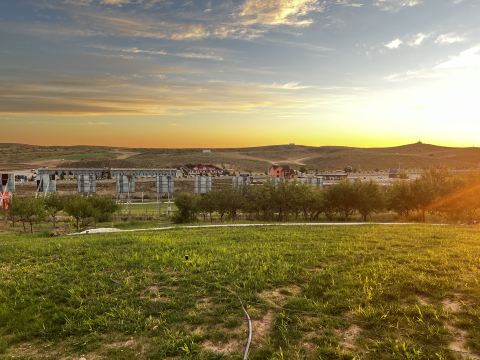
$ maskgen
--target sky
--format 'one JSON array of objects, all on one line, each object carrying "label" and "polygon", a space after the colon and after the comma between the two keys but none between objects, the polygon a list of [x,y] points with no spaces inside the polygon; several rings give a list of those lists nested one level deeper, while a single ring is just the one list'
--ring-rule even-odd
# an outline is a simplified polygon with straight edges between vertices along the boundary
[{"label": "sky", "polygon": [[309,145],[343,145],[367,147],[397,145],[419,141],[452,146],[480,146],[480,1],[476,0],[1,0],[0,8],[0,141],[47,145],[85,144],[132,147],[230,147],[293,143]]}]

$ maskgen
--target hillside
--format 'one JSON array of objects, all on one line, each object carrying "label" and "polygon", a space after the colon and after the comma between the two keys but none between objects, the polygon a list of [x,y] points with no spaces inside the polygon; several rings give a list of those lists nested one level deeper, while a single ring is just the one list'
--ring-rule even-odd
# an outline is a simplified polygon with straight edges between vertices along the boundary
[{"label": "hillside", "polygon": [[272,163],[285,164],[298,169],[302,166],[312,169],[327,170],[342,169],[348,165],[358,169],[367,170],[397,168],[426,168],[434,166],[442,166],[454,169],[471,169],[480,167],[480,148],[465,148],[445,147],[419,143],[385,148],[361,148],[334,146],[325,146],[317,147],[297,145],[279,145],[244,148],[226,148],[212,149],[212,153],[203,153],[201,149],[185,149],[119,148],[88,146],[38,146],[18,144],[0,144],[0,169],[25,169],[45,166],[52,167],[159,167],[174,167],[190,163],[208,163],[243,171],[264,172]]}]

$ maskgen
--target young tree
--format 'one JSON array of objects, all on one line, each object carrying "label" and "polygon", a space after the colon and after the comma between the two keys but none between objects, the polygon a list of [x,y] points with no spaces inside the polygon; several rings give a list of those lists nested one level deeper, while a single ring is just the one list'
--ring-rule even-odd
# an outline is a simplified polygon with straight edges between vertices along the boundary
[{"label": "young tree", "polygon": [[356,192],[354,184],[353,184],[348,181],[343,181],[339,183],[332,186],[328,189],[326,193],[326,197],[327,207],[334,210],[339,213],[342,214],[345,221],[348,221],[349,217],[354,214],[356,204],[358,203],[357,198],[358,193]]},{"label": "young tree", "polygon": [[52,221],[52,224],[55,231],[56,228],[56,221],[58,213],[62,211],[64,208],[64,199],[56,194],[52,194],[50,195],[44,199],[44,203],[45,211]]},{"label": "young tree", "polygon": [[114,213],[118,211],[120,207],[113,199],[106,197],[95,196],[87,198],[93,209],[94,228],[98,222],[106,222],[111,220]]},{"label": "young tree", "polygon": [[364,221],[366,222],[369,215],[374,212],[377,212],[383,209],[385,205],[384,193],[378,184],[372,181],[367,182],[358,182],[353,185],[357,193],[355,198],[356,202],[355,207],[357,211],[361,214]]},{"label": "young tree", "polygon": [[178,209],[173,218],[176,223],[186,223],[198,220],[197,219],[197,215],[199,210],[199,199],[198,195],[184,194],[178,194],[175,199],[175,204]]},{"label": "young tree", "polygon": [[45,218],[45,212],[44,208],[43,199],[39,198],[30,197],[26,197],[22,198],[18,197],[15,200],[17,204],[14,206],[17,206],[18,215],[23,225],[24,231],[26,231],[25,224],[28,223],[30,228],[30,232],[33,233],[33,225],[37,222],[39,222]]},{"label": "young tree", "polygon": [[320,214],[326,212],[326,207],[325,192],[320,189],[316,189],[311,192],[311,196],[308,200],[307,207],[309,215],[309,218],[311,221],[319,219]]},{"label": "young tree", "polygon": [[387,205],[388,209],[396,212],[399,216],[403,216],[407,217],[411,211],[415,209],[415,201],[413,193],[410,184],[406,181],[400,181],[393,184],[393,185],[389,190],[387,194]]},{"label": "young tree", "polygon": [[86,223],[86,220],[93,218],[95,215],[95,210],[88,198],[81,196],[72,196],[65,199],[64,209],[66,213],[75,219],[77,232],[80,230],[80,221],[84,224]]},{"label": "young tree", "polygon": [[242,209],[244,200],[243,192],[240,190],[229,189],[225,189],[224,192],[224,196],[228,202],[228,208],[227,212],[231,220],[235,221],[237,217],[239,210]]},{"label": "young tree", "polygon": [[215,212],[215,205],[212,193],[208,193],[200,197],[198,205],[199,211],[203,216],[205,222],[206,218],[207,214],[208,215],[211,223],[213,220],[212,214]]},{"label": "young tree", "polygon": [[15,227],[16,221],[19,217],[20,213],[20,208],[21,202],[17,204],[16,198],[14,199],[12,199],[8,206],[7,215],[8,219],[11,221],[12,225],[12,227]]}]

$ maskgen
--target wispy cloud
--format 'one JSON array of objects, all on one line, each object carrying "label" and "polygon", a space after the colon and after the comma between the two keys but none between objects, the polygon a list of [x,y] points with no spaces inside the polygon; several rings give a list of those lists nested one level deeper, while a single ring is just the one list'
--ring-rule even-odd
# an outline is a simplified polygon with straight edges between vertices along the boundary
[{"label": "wispy cloud", "polygon": [[445,34],[441,34],[436,38],[435,43],[440,44],[448,44],[446,45],[457,43],[465,42],[467,39],[462,35],[461,35],[454,33],[447,33]]},{"label": "wispy cloud", "polygon": [[308,26],[313,23],[313,19],[306,17],[311,13],[321,11],[322,8],[317,0],[246,0],[241,9],[239,15],[243,24],[258,24],[271,26],[276,25],[286,25],[300,27]]},{"label": "wispy cloud", "polygon": [[149,56],[168,56],[192,59],[222,61],[225,59],[212,50],[204,51],[187,50],[183,51],[169,51],[162,49],[146,49],[134,47],[120,47],[116,46],[94,45],[90,45],[89,48],[97,49],[99,50],[124,54],[146,55]]},{"label": "wispy cloud", "polygon": [[278,84],[280,83],[265,84],[261,84],[260,87],[263,88],[269,89],[284,90],[302,90],[307,89],[312,87],[310,86],[303,85],[297,82],[287,82],[289,83]]},{"label": "wispy cloud", "polygon": [[432,36],[431,34],[427,34],[421,32],[416,34],[408,36],[404,38],[397,38],[383,45],[387,48],[392,50],[400,48],[401,46],[418,47],[422,45],[425,41],[426,40]]},{"label": "wispy cloud", "polygon": [[398,49],[403,43],[404,42],[400,39],[399,38],[395,39],[390,42],[385,44],[384,46],[389,49]]},{"label": "wispy cloud", "polygon": [[295,96],[290,92],[309,88],[298,83],[272,84],[218,81],[214,82],[170,81],[162,80],[150,82],[115,77],[86,79],[81,77],[59,78],[52,77],[47,81],[12,81],[2,84],[0,91],[0,114],[10,115],[15,114],[59,114],[82,115],[109,114],[150,114],[158,115],[173,114],[177,111],[187,112],[192,111],[213,111],[225,113],[254,111],[263,108],[281,109],[298,108],[312,101],[306,94]]},{"label": "wispy cloud", "polygon": [[[315,21],[309,15],[323,10],[319,0],[245,0],[240,7],[232,7],[222,14],[210,15],[211,11],[204,12],[196,17],[174,18],[167,13],[158,11],[153,14],[146,10],[153,5],[152,1],[132,0],[101,0],[98,4],[111,5],[107,9],[97,6],[93,0],[82,0],[77,2],[68,0],[61,3],[53,4],[47,3],[47,6],[65,14],[72,20],[69,25],[56,24],[49,26],[45,24],[40,25],[40,30],[46,32],[50,28],[51,32],[65,32],[72,36],[118,36],[134,38],[161,39],[180,41],[200,40],[209,38],[220,39],[253,39],[261,36],[275,27],[283,26],[298,27],[305,27],[310,25]],[[122,5],[135,4],[140,7],[136,12],[121,11]]]},{"label": "wispy cloud", "polygon": [[388,81],[399,82],[413,80],[438,79],[444,76],[450,76],[456,72],[468,71],[476,73],[480,70],[480,43],[463,51],[458,54],[451,56],[446,60],[441,61],[434,65],[429,67],[392,74],[384,78]]},{"label": "wispy cloud", "polygon": [[396,12],[406,7],[412,7],[417,6],[422,4],[424,2],[421,0],[375,0],[373,4],[381,10],[384,11],[392,12]]}]

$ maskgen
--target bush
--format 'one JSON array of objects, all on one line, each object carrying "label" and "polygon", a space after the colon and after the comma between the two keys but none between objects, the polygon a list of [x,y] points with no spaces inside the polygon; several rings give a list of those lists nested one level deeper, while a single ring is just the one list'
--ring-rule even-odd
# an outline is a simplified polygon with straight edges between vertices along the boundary
[{"label": "bush", "polygon": [[196,219],[199,212],[199,199],[198,195],[186,194],[179,194],[175,199],[175,203],[177,210],[173,217],[173,221],[176,223],[186,223],[198,220]]}]

